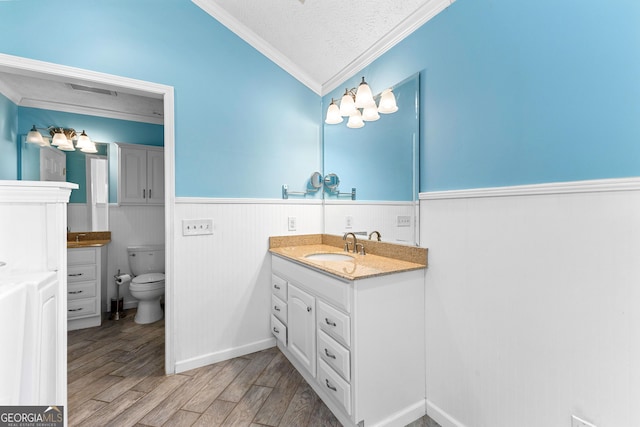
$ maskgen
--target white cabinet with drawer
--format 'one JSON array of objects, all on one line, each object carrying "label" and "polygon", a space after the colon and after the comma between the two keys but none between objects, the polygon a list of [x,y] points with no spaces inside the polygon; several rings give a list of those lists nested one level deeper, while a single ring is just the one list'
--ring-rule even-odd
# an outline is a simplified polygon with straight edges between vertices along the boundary
[{"label": "white cabinet with drawer", "polygon": [[[286,326],[288,333],[287,341],[278,340],[277,345],[343,425],[353,427],[360,425],[406,425],[426,414],[425,375],[425,345],[424,296],[425,270],[417,270],[351,281],[272,255],[272,262],[272,291],[272,320],[278,321],[276,306],[282,310],[281,303],[288,307]],[[275,296],[275,284],[283,291],[282,283],[287,283],[287,294],[279,302]]]},{"label": "white cabinet with drawer", "polygon": [[67,250],[67,322],[68,330],[73,330],[101,325],[102,315],[102,289],[105,278],[104,266],[106,265],[106,248],[100,247],[86,247],[84,248],[71,248]]},{"label": "white cabinet with drawer", "polygon": [[271,300],[271,332],[282,345],[286,346],[288,341],[288,330],[287,325],[288,321],[287,294],[287,281],[276,275],[272,275],[271,286],[272,293]]}]

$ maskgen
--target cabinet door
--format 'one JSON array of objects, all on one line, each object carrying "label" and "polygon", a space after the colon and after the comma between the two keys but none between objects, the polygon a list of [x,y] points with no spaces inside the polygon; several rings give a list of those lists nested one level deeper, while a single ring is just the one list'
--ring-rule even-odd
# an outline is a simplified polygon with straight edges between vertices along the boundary
[{"label": "cabinet door", "polygon": [[290,283],[288,286],[288,302],[287,306],[288,314],[288,348],[295,358],[315,377],[316,373],[316,336],[315,313],[315,298],[311,295],[305,292]]},{"label": "cabinet door", "polygon": [[120,161],[119,175],[118,179],[120,183],[119,188],[118,203],[123,204],[137,204],[146,203],[147,197],[147,151],[142,149],[120,148]]},{"label": "cabinet door", "polygon": [[164,150],[149,150],[147,154],[147,204],[164,204]]}]

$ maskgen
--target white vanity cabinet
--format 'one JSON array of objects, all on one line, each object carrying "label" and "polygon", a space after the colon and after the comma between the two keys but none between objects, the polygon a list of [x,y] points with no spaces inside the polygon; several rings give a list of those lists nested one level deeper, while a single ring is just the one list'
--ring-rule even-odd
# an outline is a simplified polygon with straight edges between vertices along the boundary
[{"label": "white vanity cabinet", "polygon": [[118,175],[118,204],[123,205],[160,205],[164,203],[164,147],[159,147],[118,143],[119,162]]},{"label": "white vanity cabinet", "polygon": [[67,322],[68,330],[73,330],[97,326],[101,325],[102,315],[101,309],[102,303],[102,284],[105,279],[106,253],[106,248],[102,247],[67,248]]},{"label": "white vanity cabinet", "polygon": [[424,292],[425,270],[414,270],[350,281],[292,261],[273,254],[272,269],[274,277],[287,282],[288,341],[277,340],[277,345],[322,399],[344,426],[404,426],[426,414]]}]

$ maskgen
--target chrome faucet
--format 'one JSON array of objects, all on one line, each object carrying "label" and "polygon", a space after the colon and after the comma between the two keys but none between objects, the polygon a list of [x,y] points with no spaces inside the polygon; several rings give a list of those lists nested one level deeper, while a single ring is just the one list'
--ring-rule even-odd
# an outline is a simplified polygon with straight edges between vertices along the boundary
[{"label": "chrome faucet", "polygon": [[346,242],[344,246],[344,250],[345,252],[349,252],[349,243],[347,240],[348,236],[352,236],[353,238],[353,253],[357,253],[356,252],[357,239],[354,233],[350,232],[349,233],[345,233],[343,236],[343,240],[347,241]]},{"label": "chrome faucet", "polygon": [[381,241],[381,235],[379,231],[372,231],[369,235],[369,240],[371,240],[373,235],[376,234],[377,234],[377,241]]},{"label": "chrome faucet", "polygon": [[84,237],[87,235],[83,233],[78,233],[76,236],[76,242],[79,242],[80,238],[80,237]]}]

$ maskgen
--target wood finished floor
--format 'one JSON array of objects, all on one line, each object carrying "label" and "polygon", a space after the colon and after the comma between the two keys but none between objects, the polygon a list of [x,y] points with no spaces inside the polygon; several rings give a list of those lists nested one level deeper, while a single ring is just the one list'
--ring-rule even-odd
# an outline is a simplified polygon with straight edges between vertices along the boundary
[{"label": "wood finished floor", "polygon": [[[164,320],[148,325],[139,325],[133,322],[135,311],[128,311],[126,317],[118,321],[106,321],[99,327],[68,332],[68,426],[112,426],[117,427],[140,426],[296,426],[342,426],[277,347],[170,376],[164,375]],[[409,425],[413,427],[440,427],[426,416]]]}]

